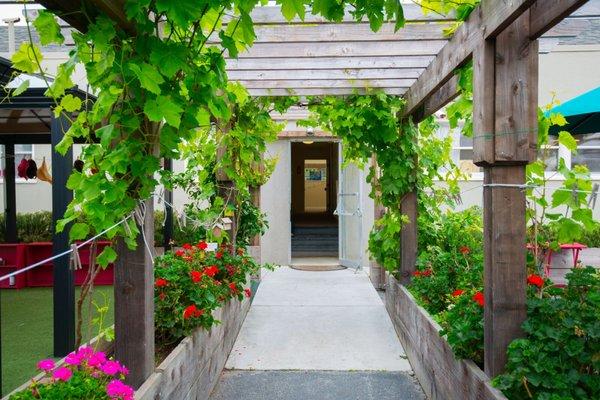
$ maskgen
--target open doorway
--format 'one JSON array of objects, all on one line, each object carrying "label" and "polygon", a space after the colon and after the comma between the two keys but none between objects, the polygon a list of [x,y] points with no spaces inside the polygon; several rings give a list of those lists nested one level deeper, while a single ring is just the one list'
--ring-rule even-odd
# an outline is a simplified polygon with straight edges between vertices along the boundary
[{"label": "open doorway", "polygon": [[339,243],[338,217],[334,215],[337,205],[338,165],[338,142],[292,142],[291,160],[292,164],[291,173],[292,193],[291,200],[292,244],[292,257],[338,257]]}]

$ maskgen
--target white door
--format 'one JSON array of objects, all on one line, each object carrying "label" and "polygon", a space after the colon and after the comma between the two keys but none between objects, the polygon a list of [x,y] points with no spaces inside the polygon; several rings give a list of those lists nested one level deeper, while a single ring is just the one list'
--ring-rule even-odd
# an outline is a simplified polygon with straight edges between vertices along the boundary
[{"label": "white door", "polygon": [[337,208],[335,213],[339,218],[339,252],[341,265],[350,268],[358,269],[362,268],[363,248],[362,220],[363,214],[362,209],[363,175],[363,170],[356,165],[351,163],[344,165],[341,145],[340,144],[339,159],[340,172],[339,176]]}]

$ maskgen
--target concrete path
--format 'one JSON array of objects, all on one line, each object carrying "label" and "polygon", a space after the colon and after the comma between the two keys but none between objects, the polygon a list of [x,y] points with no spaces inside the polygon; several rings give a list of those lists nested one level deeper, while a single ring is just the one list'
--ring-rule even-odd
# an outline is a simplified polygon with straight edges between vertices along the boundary
[{"label": "concrete path", "polygon": [[[424,397],[420,388],[411,375],[411,369],[382,301],[364,272],[345,270],[326,272],[308,272],[282,267],[273,272],[265,272],[259,289],[226,365],[227,370],[211,399],[305,399],[420,399]],[[249,384],[262,387],[253,396],[247,392]],[[241,391],[245,385],[246,391],[243,397],[236,395],[238,387]],[[334,397],[326,397],[323,391],[327,391]],[[382,395],[382,390],[389,395]]]}]

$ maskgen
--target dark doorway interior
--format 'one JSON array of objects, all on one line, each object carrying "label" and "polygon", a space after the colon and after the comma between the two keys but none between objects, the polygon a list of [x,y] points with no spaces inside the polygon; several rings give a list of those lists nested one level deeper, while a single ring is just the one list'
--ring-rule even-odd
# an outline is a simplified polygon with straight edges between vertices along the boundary
[{"label": "dark doorway interior", "polygon": [[334,214],[337,204],[338,164],[338,144],[334,142],[293,142],[292,147],[292,203],[291,207],[292,231],[292,257],[309,257],[320,256],[337,257],[339,240],[338,225],[338,219]]}]

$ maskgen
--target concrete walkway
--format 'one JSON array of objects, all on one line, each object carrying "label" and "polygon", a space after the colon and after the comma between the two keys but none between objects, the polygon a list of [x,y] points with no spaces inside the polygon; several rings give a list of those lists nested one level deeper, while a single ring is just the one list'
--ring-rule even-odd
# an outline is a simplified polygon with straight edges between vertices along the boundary
[{"label": "concrete walkway", "polygon": [[[425,396],[412,376],[409,364],[382,302],[365,273],[348,270],[325,272],[310,272],[281,267],[275,271],[264,273],[262,282],[226,365],[226,371],[211,398],[215,400],[234,399],[301,399],[305,400],[342,399],[421,399]],[[261,387],[253,391],[251,387]]]}]

